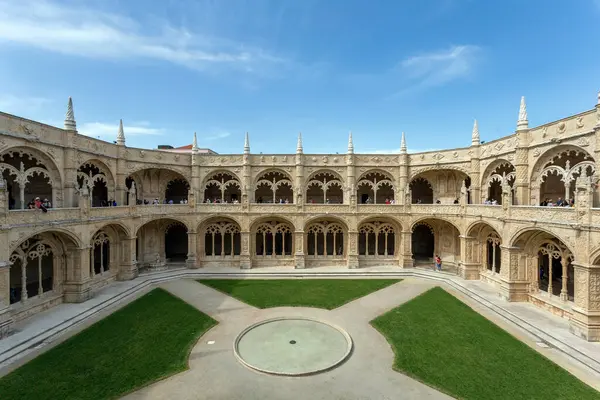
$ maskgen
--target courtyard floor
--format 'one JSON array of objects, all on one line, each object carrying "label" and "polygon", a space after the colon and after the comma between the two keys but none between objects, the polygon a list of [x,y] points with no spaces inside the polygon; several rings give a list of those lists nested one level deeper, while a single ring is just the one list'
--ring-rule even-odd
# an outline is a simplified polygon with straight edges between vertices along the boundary
[{"label": "courtyard floor", "polygon": [[[116,283],[98,293],[95,298],[84,304],[63,304],[18,325],[18,332],[0,342],[0,376],[6,373],[111,312],[145,292],[155,284],[190,304],[219,322],[201,338],[191,351],[188,370],[141,389],[125,397],[132,399],[296,399],[300,398],[323,399],[383,399],[450,398],[445,395],[392,369],[394,354],[386,339],[369,324],[371,320],[436,286],[441,286],[510,333],[592,386],[600,389],[600,344],[586,342],[568,333],[568,322],[537,309],[530,304],[506,303],[500,299],[492,288],[481,282],[464,281],[449,274],[420,270],[399,270],[395,268],[376,268],[351,272],[340,269],[319,269],[320,277],[324,274],[338,275],[343,274],[353,278],[364,278],[363,274],[379,278],[399,278],[403,281],[331,310],[302,307],[285,307],[258,309],[188,278],[216,277],[223,272],[245,276],[268,277],[296,277],[309,276],[316,272],[270,269],[247,272],[238,270],[174,270],[142,276],[133,281]],[[236,337],[247,327],[257,322],[278,317],[295,317],[312,318],[338,326],[351,335],[354,346],[351,356],[337,368],[321,374],[298,378],[267,375],[247,368],[233,356],[233,344]]]}]

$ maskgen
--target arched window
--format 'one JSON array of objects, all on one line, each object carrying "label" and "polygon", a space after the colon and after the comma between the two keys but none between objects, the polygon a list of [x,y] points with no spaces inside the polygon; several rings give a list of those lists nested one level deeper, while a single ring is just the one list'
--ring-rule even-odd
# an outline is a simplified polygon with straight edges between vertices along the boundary
[{"label": "arched window", "polygon": [[379,172],[369,172],[364,174],[357,183],[357,195],[361,204],[383,204],[395,201],[394,196],[394,186],[390,176]]},{"label": "arched window", "polygon": [[342,226],[335,222],[321,221],[312,223],[306,228],[307,242],[307,256],[317,257],[320,256],[344,257],[344,231]]},{"label": "arched window", "polygon": [[212,223],[206,227],[205,234],[205,256],[208,258],[232,258],[241,254],[241,238],[240,229],[238,225],[234,223],[226,221]]},{"label": "arched window", "polygon": [[273,220],[275,221],[263,222],[256,228],[255,239],[255,255],[263,257],[273,257],[292,256],[292,251],[293,239],[291,226],[285,222],[281,222]]},{"label": "arched window", "polygon": [[359,252],[359,256],[372,257],[377,258],[382,257],[395,256],[395,231],[392,225],[388,223],[379,221],[370,222],[362,224],[359,229],[359,241],[358,246]]},{"label": "arched window", "polygon": [[292,182],[284,173],[277,171],[271,171],[263,174],[256,183],[255,194],[255,203],[293,203],[293,195]]},{"label": "arched window", "polygon": [[53,290],[54,272],[54,261],[53,252],[50,244],[46,242],[39,236],[34,237],[22,243],[12,254],[10,258],[12,265],[10,269],[10,303],[23,302],[29,299],[43,295],[43,293]]},{"label": "arched window", "polygon": [[92,251],[90,253],[90,276],[101,275],[110,269],[110,239],[104,232],[100,231],[94,235],[91,243],[92,247]]}]

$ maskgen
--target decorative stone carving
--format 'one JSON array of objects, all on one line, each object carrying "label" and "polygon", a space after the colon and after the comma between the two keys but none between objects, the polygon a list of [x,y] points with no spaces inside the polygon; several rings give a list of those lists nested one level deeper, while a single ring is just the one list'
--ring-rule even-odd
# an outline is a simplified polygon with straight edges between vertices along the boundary
[{"label": "decorative stone carving", "polygon": [[564,133],[566,130],[566,123],[564,122],[560,122],[557,126],[557,132],[560,134]]},{"label": "decorative stone carving", "polygon": [[576,120],[576,128],[579,129],[583,128],[585,125],[584,120],[582,116],[579,116]]}]

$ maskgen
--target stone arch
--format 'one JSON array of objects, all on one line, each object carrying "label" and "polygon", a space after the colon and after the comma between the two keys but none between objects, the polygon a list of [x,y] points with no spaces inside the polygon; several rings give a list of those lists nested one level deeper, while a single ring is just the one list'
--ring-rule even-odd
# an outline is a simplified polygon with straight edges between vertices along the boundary
[{"label": "stone arch", "polygon": [[456,225],[446,219],[437,217],[425,217],[417,220],[411,225],[412,236],[411,239],[411,246],[414,258],[416,263],[421,263],[431,268],[433,264],[433,257],[437,254],[442,259],[444,267],[443,268],[447,270],[456,271],[460,258],[461,253],[460,246],[460,238],[461,231]]},{"label": "stone arch", "polygon": [[80,240],[72,233],[62,229],[53,229],[39,231],[27,237],[11,249],[9,260],[12,264],[9,273],[9,304],[21,303],[26,307],[34,297],[43,303],[45,299],[51,300],[54,295],[62,294],[62,287],[64,278],[75,271],[81,261]]},{"label": "stone arch", "polygon": [[203,179],[202,186],[203,198],[205,202],[216,203],[214,202],[225,203],[234,203],[241,202],[242,192],[242,184],[237,174],[231,171],[224,169],[220,169],[211,172]]},{"label": "stone arch", "polygon": [[348,228],[344,221],[339,218],[324,216],[313,218],[305,222],[304,233],[305,231],[305,253],[307,266],[317,266],[325,260],[343,262],[346,253],[348,233]]},{"label": "stone arch", "polygon": [[87,187],[90,194],[90,198],[93,207],[104,206],[108,206],[110,201],[115,200],[116,196],[115,179],[109,167],[102,161],[96,158],[92,158],[80,164],[77,170],[76,181],[74,183],[79,190],[84,185]]},{"label": "stone arch", "polygon": [[500,234],[497,229],[487,222],[481,221],[477,221],[469,226],[466,230],[467,234],[465,239],[467,242],[466,248],[465,263],[468,264],[472,263],[477,265],[479,272],[484,272],[488,271],[492,274],[500,274],[502,266],[502,239]]},{"label": "stone arch", "polygon": [[253,183],[254,193],[254,201],[258,203],[266,202],[269,203],[293,203],[294,198],[293,179],[285,170],[278,168],[267,168],[258,173]]},{"label": "stone arch", "polygon": [[502,202],[502,187],[506,185],[511,188],[511,193],[510,200],[512,204],[514,201],[514,184],[516,180],[516,170],[514,166],[510,161],[503,159],[499,159],[494,161],[487,166],[482,175],[481,186],[481,202],[486,204],[486,201],[494,201],[501,206]]},{"label": "stone arch", "polygon": [[96,231],[98,231],[104,229],[105,227],[109,227],[115,229],[120,229],[125,235],[125,237],[132,237],[132,232],[130,228],[125,224],[121,222],[115,221],[110,221],[112,222],[107,222],[101,225],[100,226]]},{"label": "stone arch", "polygon": [[402,230],[399,222],[391,218],[384,218],[370,217],[362,220],[358,225],[358,249],[359,265],[364,264],[368,261],[376,261],[390,259],[394,260],[398,259],[401,247],[400,242],[401,234]]},{"label": "stone arch", "polygon": [[18,208],[25,209],[28,201],[38,196],[42,201],[46,198],[50,201],[53,207],[60,207],[63,203],[63,176],[59,168],[50,156],[40,150],[26,146],[15,146],[3,150],[0,154],[0,179],[4,178],[7,182],[7,187],[9,198],[9,208]]},{"label": "stone arch", "polygon": [[122,263],[129,257],[123,246],[123,242],[128,236],[128,231],[126,227],[116,221],[115,223],[107,223],[93,233],[90,240],[90,277],[93,279],[104,279],[105,276],[114,277],[119,270]]},{"label": "stone arch", "polygon": [[422,177],[418,177],[410,182],[409,187],[411,191],[411,204],[433,204],[434,200],[434,195],[433,188],[431,184],[426,178]]},{"label": "stone arch", "polygon": [[139,263],[145,268],[165,268],[167,263],[177,263],[186,261],[189,240],[188,233],[190,230],[188,223],[184,220],[180,218],[172,216],[160,217],[146,221],[136,229],[137,243],[137,248],[136,252]]},{"label": "stone arch", "polygon": [[309,175],[305,185],[306,199],[306,203],[329,204],[343,204],[344,200],[344,181],[338,173],[331,169],[319,169]]},{"label": "stone arch", "polygon": [[295,229],[294,225],[289,219],[273,215],[260,218],[253,222],[251,226],[252,248],[251,254],[256,258],[263,260],[289,258],[293,257],[294,251],[294,233]]},{"label": "stone arch", "polygon": [[551,297],[557,297],[564,302],[571,301],[582,301],[575,298],[577,292],[575,287],[574,254],[567,243],[556,234],[546,229],[534,227],[530,227],[518,231],[511,239],[511,247],[515,248],[515,258],[511,260],[510,271],[511,278],[524,280],[528,281],[530,294],[537,296],[541,303],[546,303]]},{"label": "stone arch", "polygon": [[183,173],[177,169],[162,165],[159,167],[154,167],[142,168],[130,173],[126,178],[126,183],[129,179],[135,182],[137,198],[144,202],[153,203],[153,202],[164,203],[167,199],[167,190],[170,182],[179,181],[183,182],[180,192],[173,194],[171,200],[178,203],[182,200],[186,200],[189,193],[190,181],[188,174]]},{"label": "stone arch", "polygon": [[467,169],[460,166],[454,165],[441,164],[433,165],[416,169],[409,174],[409,181],[411,181],[423,174],[432,171],[451,170],[463,173],[464,175],[469,176],[469,172]]},{"label": "stone arch", "polygon": [[[438,167],[423,168],[415,172],[410,179],[411,184],[418,182],[418,179],[421,178],[427,181],[431,188],[431,192],[424,190],[418,195],[423,195],[428,201],[431,197],[431,204],[435,203],[448,204],[454,204],[461,200],[461,193],[470,187],[471,181],[469,174],[459,167],[451,166],[441,165]],[[413,193],[413,199],[417,200],[415,192]]]},{"label": "stone arch", "polygon": [[395,183],[393,175],[388,172],[381,169],[370,169],[361,174],[356,184],[357,195],[358,199],[361,204],[388,204],[395,201]]},{"label": "stone arch", "polygon": [[242,230],[240,225],[235,219],[227,217],[214,216],[206,219],[199,224],[198,229],[199,240],[198,241],[198,254],[203,265],[208,265],[212,264],[230,266],[233,264],[239,266],[239,261],[242,250],[241,234]]},{"label": "stone arch", "polygon": [[530,177],[531,197],[531,201],[533,205],[545,205],[545,200],[550,199],[554,204],[558,198],[567,199],[572,198],[574,190],[575,180],[585,170],[588,176],[595,174],[595,161],[592,155],[582,148],[578,146],[570,144],[564,144],[547,149],[538,159],[533,166]]}]

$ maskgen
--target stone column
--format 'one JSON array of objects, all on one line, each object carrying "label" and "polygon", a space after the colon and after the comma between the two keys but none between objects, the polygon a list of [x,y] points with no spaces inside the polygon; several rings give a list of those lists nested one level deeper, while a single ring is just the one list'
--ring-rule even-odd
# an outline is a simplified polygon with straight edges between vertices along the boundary
[{"label": "stone column", "polygon": [[9,308],[10,302],[10,285],[9,276],[11,263],[8,261],[0,261],[0,340],[8,335],[12,328],[13,322]]},{"label": "stone column", "polygon": [[118,277],[119,280],[128,280],[133,279],[137,277],[139,273],[137,265],[137,258],[136,254],[137,242],[137,237],[131,237],[122,240],[121,247],[121,251],[122,253],[120,263],[120,267]]},{"label": "stone column", "polygon": [[[528,152],[528,129],[521,131],[517,131],[519,140],[519,142],[515,151],[515,175],[516,173],[515,189],[516,193],[515,198],[515,203],[518,205],[530,205],[531,201],[530,199],[528,173],[529,175]],[[540,204],[531,204],[535,206]]]},{"label": "stone column", "polygon": [[479,275],[482,264],[476,261],[475,252],[481,250],[478,248],[477,239],[474,237],[460,235],[461,259],[459,262],[458,274],[464,279],[469,280],[475,280],[479,279]]},{"label": "stone column", "polygon": [[600,341],[600,265],[579,264],[574,262],[574,292],[575,296],[574,301],[575,305],[572,309],[572,313],[570,319],[570,331],[574,334],[588,341],[596,342]]},{"label": "stone column", "polygon": [[348,234],[347,257],[347,267],[351,269],[359,268],[358,253],[358,231],[349,231]]},{"label": "stone column", "polygon": [[[399,156],[399,184],[395,192],[395,202],[402,205],[407,204],[405,194],[409,188],[408,175],[408,157],[407,153],[401,153]],[[407,203],[410,204],[410,199]]]},{"label": "stone column", "polygon": [[520,248],[501,245],[495,249],[501,252],[501,261],[499,277],[501,281],[500,296],[508,301],[528,301],[529,283],[526,278],[526,257],[521,256],[522,251]]},{"label": "stone column", "polygon": [[295,260],[295,269],[305,269],[305,252],[304,248],[305,240],[305,236],[304,231],[295,231],[294,234],[295,246],[294,244],[295,250],[294,256]]},{"label": "stone column", "polygon": [[403,268],[410,268],[414,267],[414,261],[412,257],[412,231],[401,231],[401,243],[400,266]]},{"label": "stone column", "polygon": [[196,231],[190,229],[187,234],[188,236],[188,252],[186,262],[186,266],[189,268],[197,268],[198,264],[196,250],[197,252],[197,236],[198,236]]},{"label": "stone column", "polygon": [[66,280],[63,286],[64,294],[64,301],[68,303],[78,303],[86,301],[92,297],[90,282],[90,251],[91,247],[90,245],[68,252],[64,259],[66,263]]},{"label": "stone column", "polygon": [[252,266],[252,258],[251,243],[250,232],[246,232],[242,231],[241,234],[241,243],[240,266],[241,269],[250,269]]},{"label": "stone column", "polygon": [[[600,92],[598,100],[596,107],[596,122],[594,127],[595,147],[594,160],[595,158],[595,175],[593,179],[593,183],[597,184],[600,179]],[[600,207],[600,191],[596,189],[593,195],[593,207]]]}]

